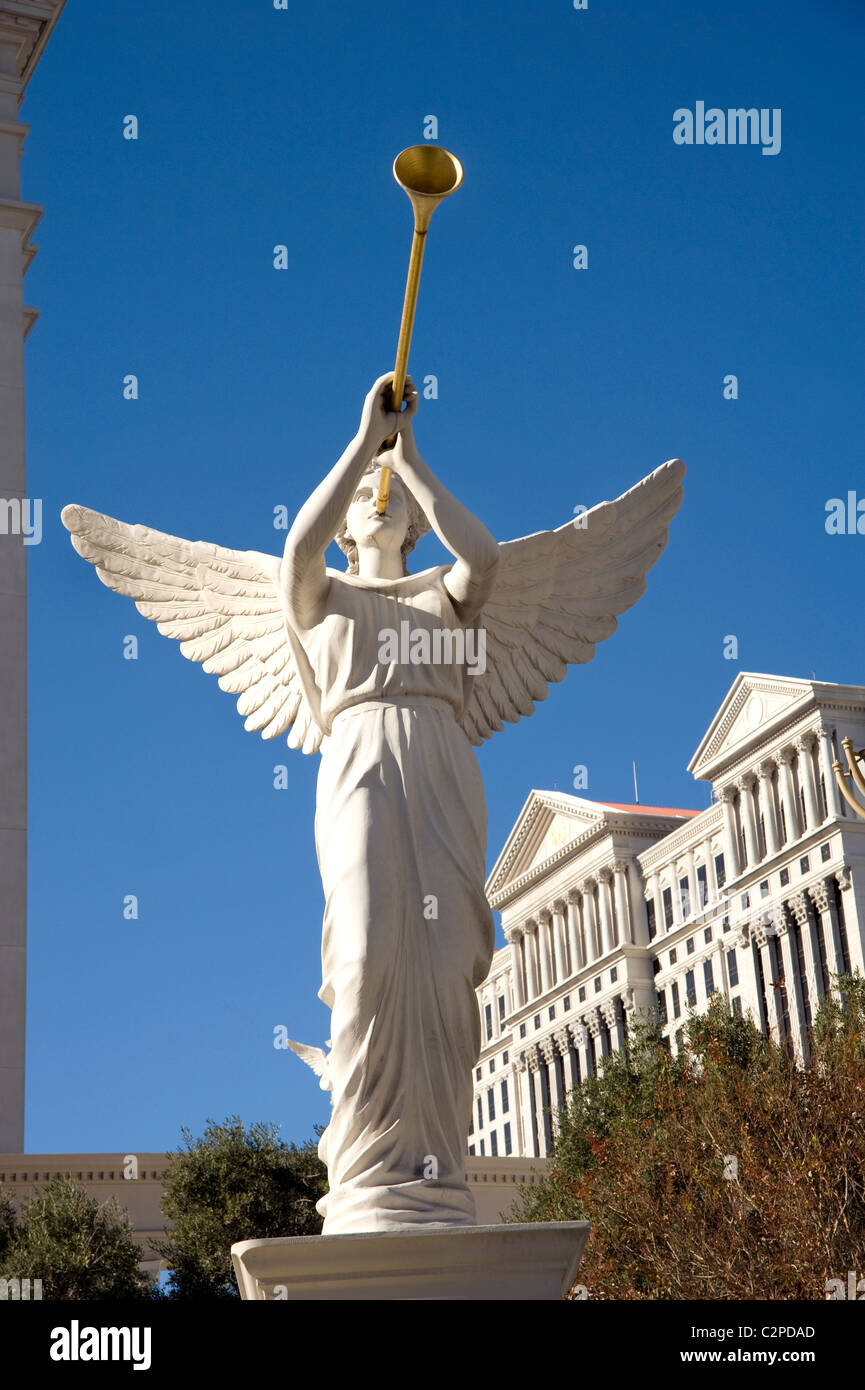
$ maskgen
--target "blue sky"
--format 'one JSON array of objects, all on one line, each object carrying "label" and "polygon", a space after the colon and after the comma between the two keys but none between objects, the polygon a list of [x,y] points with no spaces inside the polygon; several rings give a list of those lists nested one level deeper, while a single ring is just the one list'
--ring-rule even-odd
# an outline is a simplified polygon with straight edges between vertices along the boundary
[{"label": "blue sky", "polygon": [[[208,1116],[273,1120],[298,1141],[327,1119],[327,1099],[303,1063],[272,1045],[274,1026],[319,1045],[328,1037],[328,1013],[319,1001],[321,896],[312,832],[317,761],[245,733],[233,701],[74,554],[58,513],[71,500],[193,539],[280,552],[273,507],[297,509],[355,432],[367,387],[393,364],[411,232],[410,206],[389,172],[396,152],[422,140],[426,115],[465,165],[465,184],[433,220],[409,370],[439,377],[439,399],[421,402],[415,432],[425,459],[501,540],[563,523],[577,507],[615,496],[673,455],[688,463],[685,501],[646,594],[588,666],[574,668],[536,713],[483,748],[491,866],[531,787],[570,789],[574,764],[588,765],[590,797],[631,802],[635,758],[643,803],[704,807],[709,793],[684,768],[739,669],[863,682],[858,633],[865,537],[826,535],[826,501],[865,487],[862,459],[862,7],[853,0],[696,5],[680,0],[483,4],[451,0],[400,13],[390,5],[318,3],[277,12],[270,0],[128,6],[77,0],[63,14],[27,95],[23,196],[46,206],[25,296],[42,314],[27,343],[29,493],[44,500],[44,540],[30,549],[30,826],[28,1150],[133,1152],[175,1147],[183,1123],[200,1133]],[[694,105],[782,109],[782,147],[674,145],[673,112]],[[443,558],[430,538],[415,552],[416,569]],[[273,790],[274,764],[289,765],[290,789]],[[139,896],[139,920],[123,920],[123,895]],[[125,374],[139,376],[139,400],[122,399]],[[121,138],[125,115],[138,115],[139,140]],[[123,660],[125,635],[139,637],[139,660]],[[273,269],[274,245],[288,246],[289,269]],[[738,636],[739,661],[723,659],[726,635]],[[575,244],[588,246],[588,269],[572,268]],[[739,399],[722,398],[726,374],[738,376]]]}]

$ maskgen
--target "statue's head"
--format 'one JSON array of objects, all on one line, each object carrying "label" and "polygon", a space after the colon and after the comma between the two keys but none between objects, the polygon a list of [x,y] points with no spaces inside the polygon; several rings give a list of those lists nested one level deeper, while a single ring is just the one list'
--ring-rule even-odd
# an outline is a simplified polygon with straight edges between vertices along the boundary
[{"label": "statue's head", "polygon": [[394,455],[389,452],[378,456],[365,470],[342,526],[334,538],[349,560],[348,573],[358,574],[358,550],[367,547],[401,553],[403,573],[408,574],[406,559],[418,540],[429,528],[429,523],[419,504],[396,472],[392,473],[388,504],[385,515],[378,515],[375,505],[382,463],[391,467]]}]

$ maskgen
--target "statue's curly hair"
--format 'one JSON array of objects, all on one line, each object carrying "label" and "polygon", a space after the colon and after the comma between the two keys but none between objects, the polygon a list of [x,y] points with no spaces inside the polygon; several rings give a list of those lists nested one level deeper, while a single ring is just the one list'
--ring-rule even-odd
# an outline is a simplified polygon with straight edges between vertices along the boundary
[{"label": "statue's curly hair", "polygon": [[[408,506],[408,524],[406,534],[401,547],[401,551],[404,575],[408,575],[407,556],[414,548],[421,536],[430,530],[430,524],[420,505],[403,480],[400,478]],[[356,542],[349,532],[345,517],[334,539],[348,559],[348,573],[354,575],[358,573],[358,554]],[[381,465],[380,461],[372,461],[364,471],[363,477],[378,472]],[[394,472],[394,476],[400,476]]]}]

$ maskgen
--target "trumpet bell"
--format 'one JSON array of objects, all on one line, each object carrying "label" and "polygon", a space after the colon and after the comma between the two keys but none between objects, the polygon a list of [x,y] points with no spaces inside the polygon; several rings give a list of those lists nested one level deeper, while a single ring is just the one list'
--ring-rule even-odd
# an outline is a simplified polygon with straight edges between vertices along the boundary
[{"label": "trumpet bell", "polygon": [[431,145],[421,145],[407,148],[396,157],[393,167],[394,177],[407,194],[413,206],[416,232],[422,233],[426,231],[433,213],[440,202],[459,187],[463,180],[464,172],[460,161],[448,151],[439,146]]}]

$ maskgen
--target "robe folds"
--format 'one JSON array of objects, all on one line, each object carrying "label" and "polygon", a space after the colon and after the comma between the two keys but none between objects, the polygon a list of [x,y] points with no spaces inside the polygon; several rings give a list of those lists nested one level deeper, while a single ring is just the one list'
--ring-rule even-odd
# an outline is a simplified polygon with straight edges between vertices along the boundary
[{"label": "robe folds", "polygon": [[495,932],[485,893],[486,810],[481,776],[474,750],[458,721],[471,675],[456,663],[422,665],[380,660],[385,634],[407,619],[413,627],[459,626],[440,568],[400,580],[365,580],[332,573],[327,615],[316,627],[296,634],[306,654],[324,729],[317,789],[315,840],[325,897],[320,998],[332,1009],[329,1072],[334,1110],[318,1149],[328,1168],[330,1191],[318,1204],[327,1234],[394,1230],[428,1223],[475,1224],[474,1202],[465,1180],[465,1149],[472,1104],[472,1074],[480,1049],[480,1024],[475,989],[488,975]]}]

